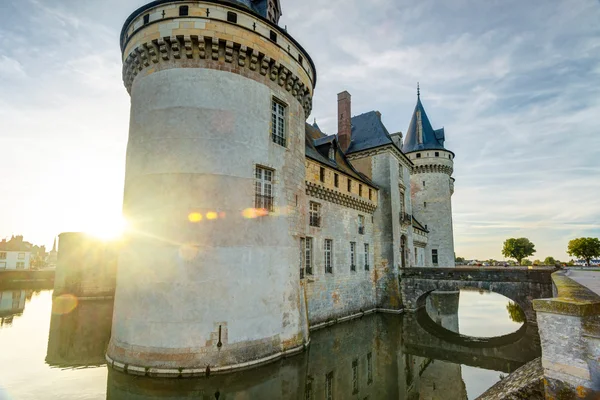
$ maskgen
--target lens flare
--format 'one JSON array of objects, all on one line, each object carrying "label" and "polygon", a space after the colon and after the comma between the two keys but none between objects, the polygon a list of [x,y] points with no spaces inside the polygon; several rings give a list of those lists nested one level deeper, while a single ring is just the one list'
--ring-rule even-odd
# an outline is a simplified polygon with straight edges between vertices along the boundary
[{"label": "lens flare", "polygon": [[195,213],[190,213],[188,217],[189,221],[193,223],[197,223],[202,221],[203,217],[201,213],[199,213],[193,212]]},{"label": "lens flare", "polygon": [[216,220],[218,218],[218,214],[215,212],[210,212],[206,214],[206,218],[209,220]]},{"label": "lens flare", "polygon": [[261,217],[268,215],[268,211],[265,209],[249,208],[244,210],[242,214],[244,218],[249,219],[253,219]]},{"label": "lens flare", "polygon": [[180,246],[179,250],[179,254],[181,259],[186,261],[190,261],[196,258],[199,252],[199,250],[198,246],[190,243],[186,244],[184,244]]},{"label": "lens flare", "polygon": [[67,294],[56,297],[53,301],[52,306],[52,313],[55,315],[65,315],[71,313],[76,308],[78,304],[78,300],[76,296],[70,294]]}]

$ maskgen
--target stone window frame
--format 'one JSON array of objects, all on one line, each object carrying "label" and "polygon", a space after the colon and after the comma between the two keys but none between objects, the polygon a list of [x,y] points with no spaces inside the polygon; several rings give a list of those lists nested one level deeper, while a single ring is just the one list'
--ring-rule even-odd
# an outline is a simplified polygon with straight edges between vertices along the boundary
[{"label": "stone window frame", "polygon": [[328,400],[333,400],[334,398],[333,391],[334,393],[333,384],[333,377],[334,373],[335,372],[331,371],[330,372],[326,374],[325,381],[325,399]]},{"label": "stone window frame", "polygon": [[371,200],[372,202],[372,190],[370,187],[368,192],[369,194],[368,196],[370,201]]},{"label": "stone window frame", "polygon": [[370,247],[369,243],[364,243],[364,263],[365,261],[364,267],[365,271],[369,271],[370,269],[370,265],[369,261],[370,257]]},{"label": "stone window frame", "polygon": [[356,272],[356,242],[350,242],[350,269],[352,272]]},{"label": "stone window frame", "polygon": [[326,169],[324,167],[320,167],[319,176],[319,180],[321,183],[325,183],[326,175]]},{"label": "stone window frame", "polygon": [[228,11],[227,14],[227,22],[237,24],[238,20],[238,16],[237,13],[230,11]]},{"label": "stone window frame", "polygon": [[339,188],[339,174],[335,173],[334,174],[334,186],[337,188]]},{"label": "stone window frame", "polygon": [[432,249],[432,261],[433,265],[438,265],[439,263],[439,254],[438,249]]},{"label": "stone window frame", "polygon": [[[257,164],[255,167],[255,209],[264,209],[271,214],[274,210],[274,195],[275,173],[274,169]],[[270,178],[266,178],[267,174]]]},{"label": "stone window frame", "polygon": [[288,105],[283,101],[272,95],[271,114],[271,136],[272,142],[281,146],[285,148],[287,147],[287,127]]},{"label": "stone window frame", "polygon": [[323,249],[325,273],[328,274],[333,274],[334,252],[333,240],[331,239],[324,239],[324,249]]},{"label": "stone window frame", "polygon": [[307,275],[313,275],[313,238],[311,237],[305,237],[304,260],[304,266],[306,274]]},{"label": "stone window frame", "polygon": [[179,7],[179,15],[180,17],[185,16],[189,16],[189,6],[185,5],[183,5]]},{"label": "stone window frame", "polygon": [[365,222],[366,224],[365,216],[360,214],[358,216],[358,233],[362,235],[364,235],[366,230]]},{"label": "stone window frame", "polygon": [[309,205],[309,226],[314,227],[320,228],[321,226],[321,204],[310,200]]},{"label": "stone window frame", "polygon": [[353,395],[358,394],[359,390],[359,378],[358,363],[358,359],[354,359],[352,363],[352,385],[353,389],[352,393]]},{"label": "stone window frame", "polygon": [[347,191],[350,193],[352,193],[352,181],[349,177],[347,183]]}]

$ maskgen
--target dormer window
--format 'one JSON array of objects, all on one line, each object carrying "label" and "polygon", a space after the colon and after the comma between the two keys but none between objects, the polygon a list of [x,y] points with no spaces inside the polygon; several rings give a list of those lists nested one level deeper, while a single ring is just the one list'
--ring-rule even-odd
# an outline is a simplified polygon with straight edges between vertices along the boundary
[{"label": "dormer window", "polygon": [[335,150],[333,146],[331,146],[329,150],[329,159],[333,161],[335,161]]}]

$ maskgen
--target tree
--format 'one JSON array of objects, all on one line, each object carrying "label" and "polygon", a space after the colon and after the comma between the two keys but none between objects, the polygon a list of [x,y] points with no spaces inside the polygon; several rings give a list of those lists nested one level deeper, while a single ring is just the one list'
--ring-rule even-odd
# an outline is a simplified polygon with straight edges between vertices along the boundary
[{"label": "tree", "polygon": [[460,264],[465,263],[465,258],[461,257],[457,257],[455,261],[455,262]]},{"label": "tree", "polygon": [[505,240],[502,252],[503,256],[507,258],[512,258],[516,260],[519,265],[523,259],[532,255],[536,252],[535,246],[529,239],[525,238],[512,238]]},{"label": "tree", "polygon": [[522,266],[532,266],[533,264],[531,260],[527,259],[523,259],[520,264]]},{"label": "tree", "polygon": [[548,256],[544,261],[544,265],[551,266],[549,265],[553,266],[557,264],[558,263],[560,263],[552,257]]},{"label": "tree", "polygon": [[600,240],[597,238],[578,238],[570,241],[568,245],[568,254],[571,256],[577,257],[586,261],[586,265],[589,266],[592,259],[600,256]]},{"label": "tree", "polygon": [[506,308],[512,321],[516,322],[517,323],[523,323],[526,321],[526,317],[524,313],[520,307],[515,303],[511,301],[509,301],[509,302],[506,306]]},{"label": "tree", "polygon": [[538,266],[542,265],[542,262],[540,260],[536,259],[533,263],[534,266]]}]

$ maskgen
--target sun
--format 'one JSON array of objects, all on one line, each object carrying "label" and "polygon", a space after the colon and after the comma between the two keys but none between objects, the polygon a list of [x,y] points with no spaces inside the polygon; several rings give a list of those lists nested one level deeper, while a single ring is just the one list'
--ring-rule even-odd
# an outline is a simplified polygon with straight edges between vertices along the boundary
[{"label": "sun", "polygon": [[126,231],[128,227],[128,222],[124,217],[120,216],[106,218],[91,220],[85,232],[97,238],[108,241],[120,239]]}]

